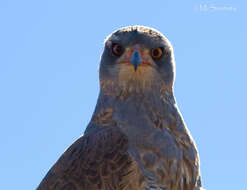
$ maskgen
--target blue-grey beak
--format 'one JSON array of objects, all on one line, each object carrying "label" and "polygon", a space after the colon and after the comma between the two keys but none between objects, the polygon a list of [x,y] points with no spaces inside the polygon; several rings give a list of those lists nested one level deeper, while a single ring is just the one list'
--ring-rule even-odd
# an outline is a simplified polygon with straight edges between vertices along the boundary
[{"label": "blue-grey beak", "polygon": [[134,66],[135,72],[137,69],[137,68],[141,61],[141,59],[138,51],[135,51],[131,59],[131,61]]}]

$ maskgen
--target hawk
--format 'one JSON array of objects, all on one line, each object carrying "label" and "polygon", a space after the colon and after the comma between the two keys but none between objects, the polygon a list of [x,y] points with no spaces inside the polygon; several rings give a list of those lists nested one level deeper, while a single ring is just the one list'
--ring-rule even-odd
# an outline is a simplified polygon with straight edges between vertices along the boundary
[{"label": "hawk", "polygon": [[101,57],[99,73],[100,83],[100,91],[96,107],[91,120],[86,128],[85,133],[68,148],[50,170],[39,185],[37,190],[198,190],[202,189],[201,182],[198,151],[178,109],[174,95],[175,64],[172,46],[166,37],[156,30],[145,26],[128,26],[115,31],[106,38],[104,50]]}]

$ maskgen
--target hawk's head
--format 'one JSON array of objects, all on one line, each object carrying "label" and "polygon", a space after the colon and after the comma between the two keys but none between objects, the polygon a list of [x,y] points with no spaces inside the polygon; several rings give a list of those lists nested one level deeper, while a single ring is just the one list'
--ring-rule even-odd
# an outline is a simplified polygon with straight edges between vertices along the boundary
[{"label": "hawk's head", "polygon": [[100,80],[102,91],[135,92],[142,92],[148,90],[154,90],[154,88],[165,88],[172,91],[175,72],[173,53],[172,47],[170,43],[161,33],[154,29],[142,26],[130,26],[118,30],[109,35],[105,41],[105,47],[101,58],[100,71]]}]

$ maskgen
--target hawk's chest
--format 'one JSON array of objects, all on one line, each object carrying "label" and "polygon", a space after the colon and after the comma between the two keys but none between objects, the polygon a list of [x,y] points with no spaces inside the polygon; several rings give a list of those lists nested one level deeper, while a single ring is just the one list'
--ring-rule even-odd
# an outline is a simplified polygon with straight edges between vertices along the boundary
[{"label": "hawk's chest", "polygon": [[113,107],[109,107],[98,113],[95,118],[96,123],[101,126],[117,126],[126,135],[128,139],[129,153],[136,164],[137,168],[140,172],[142,184],[160,187],[166,187],[167,190],[179,189],[183,189],[186,185],[191,187],[195,186],[196,181],[199,174],[197,152],[189,133],[186,129],[181,117],[176,109],[173,105],[166,104],[161,101],[157,101],[153,100],[150,104],[147,100],[144,104],[139,101],[116,101]]},{"label": "hawk's chest", "polygon": [[[185,186],[185,184],[194,184],[196,175],[198,169],[196,165],[196,152],[192,150],[196,149],[193,144],[188,144],[187,148],[183,146],[183,142],[167,127],[157,128],[162,125],[157,121],[158,125],[149,121],[149,118],[145,117],[143,118],[138,118],[138,120],[129,120],[121,124],[121,128],[128,138],[129,140],[129,150],[133,156],[133,158],[136,162],[143,176],[143,184],[154,186],[161,190],[163,186],[164,187],[169,190],[176,187]],[[163,121],[160,123],[165,123],[168,121]],[[186,157],[187,154],[191,157]]]}]

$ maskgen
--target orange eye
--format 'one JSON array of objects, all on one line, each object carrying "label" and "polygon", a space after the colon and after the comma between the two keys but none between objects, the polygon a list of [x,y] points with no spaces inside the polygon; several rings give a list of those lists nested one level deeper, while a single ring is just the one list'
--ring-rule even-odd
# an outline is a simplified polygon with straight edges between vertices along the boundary
[{"label": "orange eye", "polygon": [[156,48],[152,49],[151,54],[153,58],[157,59],[161,57],[163,53],[162,48],[158,47],[160,48]]},{"label": "orange eye", "polygon": [[114,43],[113,42],[112,49],[113,54],[117,55],[115,56],[120,56],[123,52],[123,48],[120,44]]}]

